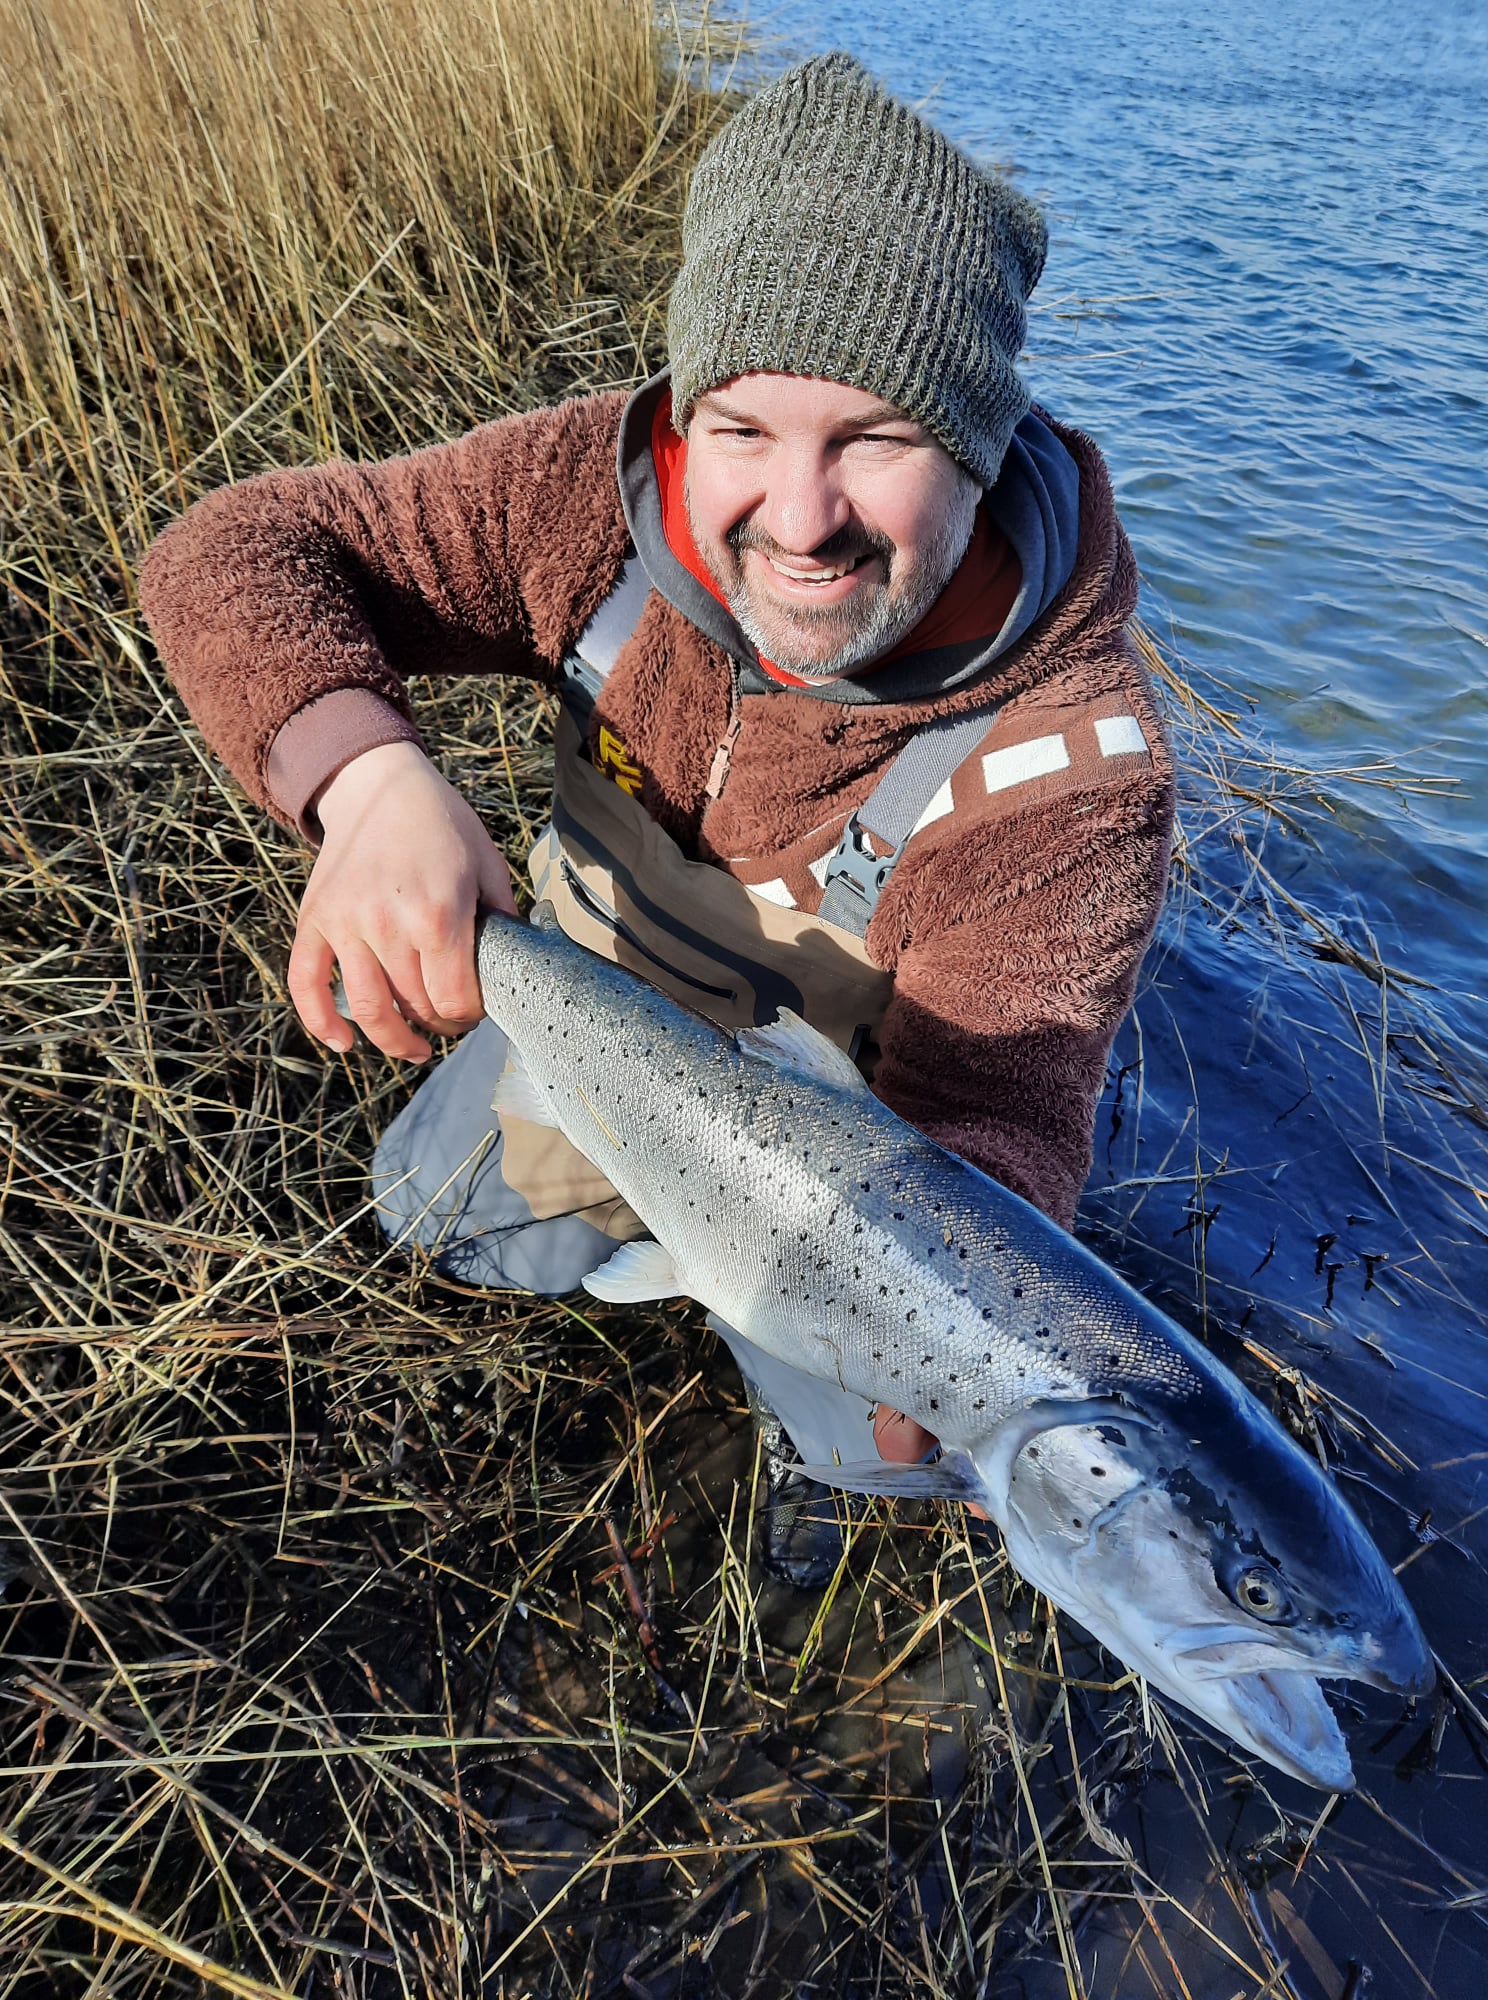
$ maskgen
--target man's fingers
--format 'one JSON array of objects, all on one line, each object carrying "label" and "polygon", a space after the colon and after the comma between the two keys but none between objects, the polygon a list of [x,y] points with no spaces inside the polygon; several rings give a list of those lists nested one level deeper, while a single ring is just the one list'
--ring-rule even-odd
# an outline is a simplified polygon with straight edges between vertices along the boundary
[{"label": "man's fingers", "polygon": [[[914,1420],[880,1403],[875,1412],[873,1426],[875,1446],[881,1459],[887,1462],[903,1464],[919,1464],[938,1443],[937,1438]],[[967,1509],[976,1519],[987,1520],[986,1509],[972,1502]]]},{"label": "man's fingers", "polygon": [[331,945],[314,925],[301,918],[291,952],[288,971],[288,985],[293,1004],[306,1031],[338,1054],[348,1052],[352,1045],[351,1030],[335,1009],[330,983],[335,958]]},{"label": "man's fingers", "polygon": [[[367,945],[358,941],[342,946],[338,953],[343,983],[352,1018],[369,1040],[385,1054],[400,1060],[423,1061],[431,1052],[427,1039],[400,1013],[394,989],[382,964]],[[415,992],[402,995],[412,1014],[429,1005],[420,981],[412,980]]]},{"label": "man's fingers", "polygon": [[514,917],[517,913],[508,865],[501,853],[492,845],[482,859],[478,883],[479,901],[486,907]]},{"label": "man's fingers", "polygon": [[891,1463],[918,1464],[937,1443],[936,1438],[916,1422],[881,1403],[875,1413],[873,1429],[875,1446],[881,1459]]},{"label": "man's fingers", "polygon": [[475,962],[475,910],[470,908],[461,921],[446,927],[436,941],[424,947],[421,953],[421,971],[433,1012],[428,1023],[442,1033],[459,1035],[481,1019],[484,1011]]},{"label": "man's fingers", "polygon": [[481,1021],[485,1011],[475,964],[475,932],[478,907],[517,915],[507,864],[497,848],[488,841],[479,858],[476,883],[476,908],[467,909],[460,918],[444,921],[420,953],[424,983],[435,1011],[428,1023],[442,1033],[459,1034]]}]

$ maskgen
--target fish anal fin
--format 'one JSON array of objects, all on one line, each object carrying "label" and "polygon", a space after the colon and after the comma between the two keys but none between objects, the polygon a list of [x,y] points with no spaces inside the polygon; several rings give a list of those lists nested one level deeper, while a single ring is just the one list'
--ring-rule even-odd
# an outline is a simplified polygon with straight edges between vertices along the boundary
[{"label": "fish anal fin", "polygon": [[583,1286],[592,1296],[611,1303],[640,1303],[690,1295],[690,1288],[679,1276],[671,1253],[655,1240],[641,1239],[624,1245],[603,1265],[583,1279]]},{"label": "fish anal fin", "polygon": [[765,1026],[739,1029],[736,1042],[743,1051],[781,1068],[790,1069],[819,1082],[847,1090],[866,1092],[869,1086],[849,1055],[793,1011],[781,1008],[775,1021]]}]

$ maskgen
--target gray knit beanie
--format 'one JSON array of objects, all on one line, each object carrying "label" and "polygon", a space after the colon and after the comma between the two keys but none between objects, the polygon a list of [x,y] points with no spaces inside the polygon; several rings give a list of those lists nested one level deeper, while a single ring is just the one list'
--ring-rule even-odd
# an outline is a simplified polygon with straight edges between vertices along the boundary
[{"label": "gray knit beanie", "polygon": [[683,221],[684,260],[670,299],[668,326],[675,422],[685,428],[695,396],[736,375],[758,370],[827,378],[875,393],[920,421],[985,488],[994,482],[1010,438],[1031,399],[1014,366],[1026,330],[1026,302],[1044,266],[1048,236],[1040,210],[1004,180],[982,170],[927,122],[889,96],[856,59],[839,50],[799,64],[751,100],[711,142],[693,175]]}]

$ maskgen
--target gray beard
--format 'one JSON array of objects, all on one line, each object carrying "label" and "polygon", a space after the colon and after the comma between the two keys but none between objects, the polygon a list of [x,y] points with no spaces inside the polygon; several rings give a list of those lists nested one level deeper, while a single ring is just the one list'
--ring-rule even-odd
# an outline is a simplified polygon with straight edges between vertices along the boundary
[{"label": "gray beard", "polygon": [[[962,561],[971,538],[982,489],[968,478],[958,490],[957,498],[912,569],[896,579],[897,552],[890,543],[881,544],[886,572],[865,612],[856,617],[841,646],[825,659],[806,658],[770,635],[763,621],[755,614],[740,564],[738,581],[723,592],[736,623],[760,656],[802,680],[825,681],[841,677],[876,661],[907,637],[937,601]],[[807,607],[795,614],[797,622],[821,628],[843,623],[840,613],[829,607],[816,614]]]}]

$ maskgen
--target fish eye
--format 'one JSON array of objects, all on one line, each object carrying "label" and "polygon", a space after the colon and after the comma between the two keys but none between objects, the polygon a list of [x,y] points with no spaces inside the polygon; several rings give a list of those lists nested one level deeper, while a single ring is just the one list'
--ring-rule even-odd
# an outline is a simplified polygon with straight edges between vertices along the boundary
[{"label": "fish eye", "polygon": [[1282,1585],[1272,1570],[1263,1566],[1252,1566],[1239,1574],[1232,1593],[1238,1605],[1254,1617],[1266,1622],[1280,1622],[1290,1614],[1291,1606]]}]

